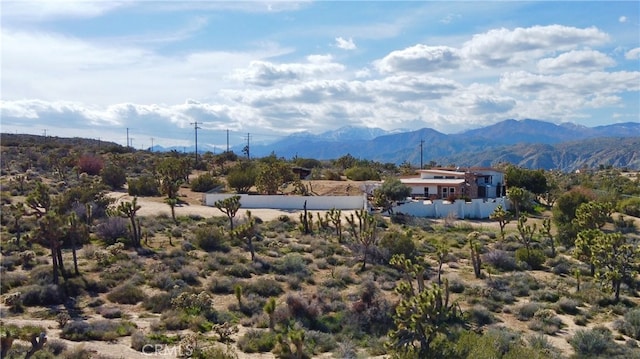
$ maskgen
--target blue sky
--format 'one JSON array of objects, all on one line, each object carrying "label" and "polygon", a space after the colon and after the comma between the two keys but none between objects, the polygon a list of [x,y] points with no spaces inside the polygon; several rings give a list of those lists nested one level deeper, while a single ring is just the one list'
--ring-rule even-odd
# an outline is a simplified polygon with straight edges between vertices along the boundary
[{"label": "blue sky", "polygon": [[136,149],[156,144],[167,146],[187,146],[193,143],[193,122],[200,122],[199,143],[224,147],[227,128],[232,132],[231,145],[241,143],[248,132],[254,140],[272,140],[291,133],[305,131],[320,133],[347,125],[412,130],[428,127],[448,134],[487,125],[511,118],[528,118],[593,126],[640,120],[640,2],[560,2],[356,1],[250,2],[212,1],[1,1],[1,97],[0,108],[2,132],[30,133],[99,138],[125,144],[127,127]]}]

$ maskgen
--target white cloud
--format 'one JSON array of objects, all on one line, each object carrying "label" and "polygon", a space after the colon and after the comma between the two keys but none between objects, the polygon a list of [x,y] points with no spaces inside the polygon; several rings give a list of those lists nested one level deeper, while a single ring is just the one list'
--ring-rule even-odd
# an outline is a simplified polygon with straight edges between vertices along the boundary
[{"label": "white cloud", "polygon": [[581,71],[587,71],[602,70],[603,68],[615,66],[615,61],[608,56],[598,51],[590,50],[573,50],[562,54],[554,58],[545,58],[540,60],[537,65],[538,69],[543,72],[572,71],[572,72]]},{"label": "white cloud", "polygon": [[335,46],[341,49],[346,50],[355,50],[357,47],[352,38],[349,38],[348,40],[341,37],[337,37],[335,40],[336,42]]},{"label": "white cloud", "polygon": [[618,20],[621,23],[625,23],[627,21],[627,17],[625,16],[620,16]]},{"label": "white cloud", "polygon": [[279,64],[263,61],[254,61],[250,63],[248,68],[235,70],[233,77],[242,81],[248,84],[262,86],[272,86],[283,83],[300,81],[305,79],[321,77],[325,75],[332,75],[344,71],[345,69],[344,65],[333,62],[331,55],[311,55],[307,57],[307,63],[295,63]]},{"label": "white cloud", "polygon": [[635,60],[640,59],[640,47],[639,47],[632,49],[627,52],[626,51],[625,58],[631,60]]},{"label": "white cloud", "polygon": [[402,50],[394,51],[380,60],[375,64],[379,71],[383,73],[408,72],[415,72],[419,73],[426,72],[433,72],[450,69],[454,69],[459,66],[460,58],[457,49],[445,46],[430,46],[419,44]]},{"label": "white cloud", "polygon": [[134,2],[130,0],[123,1],[91,0],[67,0],[63,1],[53,0],[40,0],[36,1],[3,1],[2,4],[3,21],[40,21],[52,19],[67,18],[91,18],[96,17],[123,7],[132,5]]},{"label": "white cloud", "polygon": [[535,26],[527,28],[516,28],[512,30],[504,28],[491,30],[485,33],[474,35],[471,40],[466,42],[461,50],[468,60],[473,61],[485,66],[494,67],[509,65],[522,64],[549,53],[573,49],[582,45],[598,45],[606,42],[610,39],[607,34],[594,27],[584,28],[584,29],[559,25],[550,25],[548,26]]},{"label": "white cloud", "polygon": [[77,38],[45,33],[16,32],[2,29],[2,79],[3,87],[12,90],[3,94],[5,99],[38,98],[52,101],[70,99],[81,102],[102,105],[124,102],[143,103],[181,103],[187,98],[205,99],[214,97],[220,88],[232,88],[238,85],[228,76],[236,67],[249,65],[252,60],[283,54],[289,51],[271,43],[250,52],[203,51],[170,56],[157,53],[146,48],[115,43],[88,42]]}]

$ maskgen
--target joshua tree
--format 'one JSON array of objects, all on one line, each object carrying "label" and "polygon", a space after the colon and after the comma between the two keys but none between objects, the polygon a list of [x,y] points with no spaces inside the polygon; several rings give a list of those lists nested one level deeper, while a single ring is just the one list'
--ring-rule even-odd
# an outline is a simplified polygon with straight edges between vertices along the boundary
[{"label": "joshua tree", "polygon": [[219,200],[214,203],[215,207],[225,214],[228,217],[230,225],[230,230],[233,231],[234,229],[234,218],[241,206],[240,201],[241,197],[237,195],[236,196],[228,197],[222,200]]}]

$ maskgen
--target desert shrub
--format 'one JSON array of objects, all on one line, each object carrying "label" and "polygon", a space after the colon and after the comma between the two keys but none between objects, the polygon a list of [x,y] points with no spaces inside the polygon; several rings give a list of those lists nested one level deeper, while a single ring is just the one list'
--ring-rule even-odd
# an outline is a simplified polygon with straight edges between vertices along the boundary
[{"label": "desert shrub", "polygon": [[387,260],[391,258],[394,255],[404,255],[408,259],[414,259],[417,254],[417,247],[411,235],[401,233],[393,232],[387,232],[379,242],[379,246],[384,252],[388,254]]},{"label": "desert shrub", "polygon": [[529,302],[520,306],[516,311],[516,318],[522,321],[527,321],[531,319],[535,314],[538,311],[542,308],[541,304],[537,302]]},{"label": "desert shrub", "polygon": [[262,297],[276,297],[285,292],[280,282],[272,279],[263,279],[262,278],[255,280],[251,281],[244,284],[244,292],[248,294],[252,293],[258,295]]},{"label": "desert shrub", "polygon": [[610,330],[604,327],[597,327],[592,329],[581,329],[577,330],[572,338],[568,340],[575,352],[580,357],[584,357],[604,354],[611,347],[615,345]]},{"label": "desert shrub", "polygon": [[114,307],[107,307],[105,308],[101,308],[99,312],[104,318],[108,319],[112,319],[121,318],[122,316],[122,311],[120,308]]},{"label": "desert shrub", "polygon": [[125,283],[117,287],[107,294],[107,299],[113,302],[121,304],[135,304],[146,299],[146,295],[142,289],[138,286],[131,283]]},{"label": "desert shrub", "polygon": [[220,181],[219,181],[212,175],[208,173],[204,173],[191,180],[190,187],[193,192],[206,192],[217,187],[221,185]]},{"label": "desert shrub", "polygon": [[474,306],[468,311],[469,319],[479,327],[491,324],[496,322],[496,318],[487,308],[480,306]]},{"label": "desert shrub", "polygon": [[557,275],[569,275],[572,270],[572,263],[567,260],[564,256],[555,256],[557,257],[547,260],[547,264],[551,269],[552,272]]},{"label": "desert shrub", "polygon": [[131,178],[127,180],[128,188],[128,194],[132,196],[156,196],[160,195],[159,187],[158,182],[153,176],[149,175],[143,175],[137,178]]},{"label": "desert shrub", "polygon": [[103,183],[113,189],[121,189],[126,182],[126,174],[124,168],[117,166],[113,164],[109,164],[100,171],[100,175]]},{"label": "desert shrub", "polygon": [[305,347],[309,348],[314,354],[325,353],[331,351],[337,347],[337,343],[334,335],[313,330],[305,331]]},{"label": "desert shrub", "polygon": [[239,349],[246,353],[255,353],[270,352],[275,346],[277,341],[276,338],[276,334],[270,331],[261,331],[250,329],[243,335],[238,339],[237,345]]},{"label": "desert shrub", "polygon": [[239,278],[250,278],[252,274],[251,268],[248,266],[244,264],[240,263],[235,263],[229,267],[224,270],[225,274],[228,275]]},{"label": "desert shrub", "polygon": [[621,332],[628,336],[637,340],[640,339],[640,309],[633,309],[628,311],[628,312],[624,314],[624,318],[620,327]]},{"label": "desert shrub", "polygon": [[96,235],[107,245],[111,245],[115,243],[117,239],[122,238],[126,238],[128,235],[128,223],[125,218],[117,217],[105,217],[96,227]]},{"label": "desert shrub", "polygon": [[308,264],[303,256],[297,253],[289,253],[284,256],[278,261],[274,264],[274,268],[278,274],[285,275],[290,274],[294,274],[298,276],[307,276],[309,272]]},{"label": "desert shrub", "polygon": [[514,274],[508,278],[510,283],[509,287],[511,292],[516,296],[521,297],[529,296],[531,290],[538,290],[540,285],[534,277],[527,273],[523,273],[519,272]]},{"label": "desert shrub", "polygon": [[191,316],[184,311],[180,310],[173,309],[163,312],[160,318],[161,325],[167,330],[181,330],[188,329],[190,325]]},{"label": "desert shrub", "polygon": [[352,167],[347,169],[344,173],[347,178],[354,181],[366,181],[371,180],[380,181],[380,175],[375,169],[371,167],[358,166],[356,167]]},{"label": "desert shrub", "polygon": [[504,271],[512,271],[517,269],[516,260],[512,253],[503,250],[495,249],[489,251],[483,255],[483,261],[488,264],[499,270]]},{"label": "desert shrub", "polygon": [[131,335],[132,331],[136,327],[135,324],[128,321],[120,320],[117,321],[104,319],[106,320],[98,320],[93,322],[77,321],[70,322],[62,329],[61,338],[73,341],[78,341],[95,340],[108,341],[113,340],[119,337]]},{"label": "desert shrub", "polygon": [[51,339],[46,341],[46,349],[50,352],[55,356],[57,356],[67,350],[67,345],[64,341],[55,339]]},{"label": "desert shrub", "polygon": [[31,285],[21,288],[22,298],[22,303],[26,306],[45,306],[62,304],[66,297],[61,287],[53,284],[48,284],[46,285]]},{"label": "desert shrub", "polygon": [[619,212],[631,216],[636,217],[640,217],[640,198],[634,197],[624,199],[619,202],[617,207]]},{"label": "desert shrub", "polygon": [[574,299],[563,297],[557,302],[557,311],[561,313],[565,313],[571,315],[575,315],[579,313],[580,309],[578,308],[579,304],[579,302]]},{"label": "desert shrub", "polygon": [[190,285],[199,285],[200,283],[198,269],[192,266],[187,266],[181,269],[180,269],[179,273],[178,273],[181,280]]},{"label": "desert shrub", "polygon": [[18,287],[24,285],[28,280],[27,276],[23,273],[2,273],[0,283],[0,293],[7,293],[10,289]]},{"label": "desert shrub", "polygon": [[169,293],[160,293],[146,298],[143,302],[143,307],[147,310],[149,310],[154,313],[162,313],[172,307],[171,301],[173,296]]},{"label": "desert shrub", "polygon": [[530,329],[536,331],[541,331],[549,335],[553,335],[557,333],[563,325],[562,320],[554,314],[555,312],[549,309],[539,309],[534,315],[532,320],[530,321],[529,326]]},{"label": "desert shrub", "polygon": [[546,289],[542,289],[533,293],[532,298],[535,300],[553,303],[557,302],[560,298],[558,292],[556,291]]},{"label": "desert shrub", "polygon": [[540,269],[544,263],[546,259],[546,257],[543,251],[538,249],[531,249],[527,252],[526,248],[518,248],[515,253],[515,257],[516,261],[520,261],[526,263],[530,268],[535,269]]},{"label": "desert shrub", "polygon": [[340,173],[337,172],[329,169],[324,169],[322,172],[322,177],[327,180],[336,181],[341,181],[342,179]]},{"label": "desert shrub", "polygon": [[225,234],[220,227],[206,226],[197,228],[194,233],[195,235],[194,244],[203,250],[208,251],[221,251],[225,252],[229,251],[229,246]]},{"label": "desert shrub", "polygon": [[234,293],[234,287],[238,281],[232,278],[224,277],[214,277],[211,281],[208,288],[212,293],[219,294],[230,294]]},{"label": "desert shrub", "polygon": [[453,293],[463,293],[465,289],[465,286],[463,282],[457,279],[456,279],[449,281],[449,290]]},{"label": "desert shrub", "polygon": [[104,166],[104,162],[102,158],[98,156],[87,154],[88,155],[83,155],[79,158],[78,163],[78,169],[80,173],[86,173],[89,175],[99,175]]}]

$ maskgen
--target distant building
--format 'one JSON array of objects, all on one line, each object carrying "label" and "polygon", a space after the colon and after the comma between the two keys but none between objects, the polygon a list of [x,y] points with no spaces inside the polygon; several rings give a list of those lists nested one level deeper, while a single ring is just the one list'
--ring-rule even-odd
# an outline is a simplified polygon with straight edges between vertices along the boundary
[{"label": "distant building", "polygon": [[503,172],[492,168],[471,168],[463,170],[459,169],[437,168],[433,169],[418,170],[419,177],[412,177],[400,178],[401,182],[412,189],[411,194],[413,198],[426,199],[439,199],[460,198],[479,199],[496,198],[506,196],[505,177]]}]

